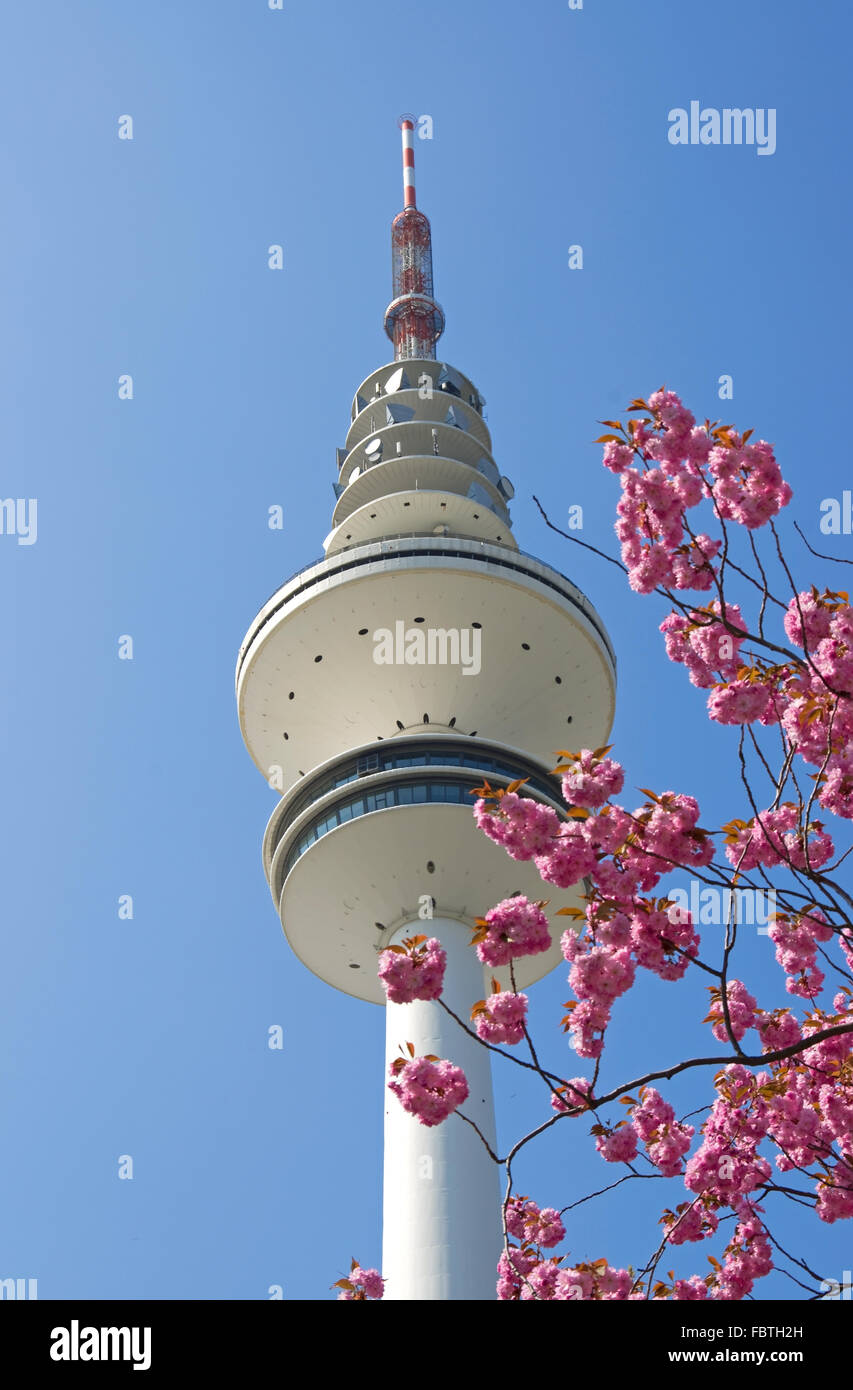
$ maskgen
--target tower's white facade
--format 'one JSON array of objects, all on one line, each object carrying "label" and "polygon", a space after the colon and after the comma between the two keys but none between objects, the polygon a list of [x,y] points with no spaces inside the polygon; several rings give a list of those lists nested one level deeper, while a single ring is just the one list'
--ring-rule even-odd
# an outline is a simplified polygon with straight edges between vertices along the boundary
[{"label": "tower's white facade", "polygon": [[[473,919],[513,892],[550,900],[549,913],[576,901],[577,890],[546,890],[534,866],[513,861],[475,827],[470,791],[486,779],[494,788],[527,777],[523,793],[560,809],[559,781],[551,775],[556,749],[602,746],[612,723],[615,666],[608,637],[592,605],[567,578],[518,549],[506,504],[513,490],[494,462],[481,396],[471,380],[434,356],[444,316],[433,298],[429,223],[414,205],[412,122],[403,120],[406,205],[393,228],[394,298],[385,318],[396,359],[370,374],[355,394],[345,448],[338,451],[337,499],[323,560],[296,574],[263,606],[241,646],[237,670],[238,715],[247,749],[267,780],[279,768],[283,795],[266,829],[264,867],[286,937],[303,964],[334,987],[378,1005],[386,1003],[377,976],[378,951],[417,932],[439,937],[448,955],[444,1000],[466,1021],[472,1004],[488,993],[488,978],[469,943]],[[386,1090],[383,1265],[388,1300],[494,1299],[501,1236],[499,1171],[472,1127],[455,1115],[433,1129],[421,1125]],[[387,1006],[387,1067],[405,1041],[464,1067],[471,1094],[462,1109],[497,1153],[489,1053],[433,1002]],[[517,961],[516,986],[526,988],[561,959],[556,939],[551,952]]]}]

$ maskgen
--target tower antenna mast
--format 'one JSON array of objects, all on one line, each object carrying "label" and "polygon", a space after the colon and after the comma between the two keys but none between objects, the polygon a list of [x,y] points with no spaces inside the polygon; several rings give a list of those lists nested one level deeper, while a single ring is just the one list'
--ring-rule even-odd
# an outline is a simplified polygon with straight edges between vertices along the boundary
[{"label": "tower antenna mast", "polygon": [[416,206],[414,147],[415,116],[403,114],[399,121],[402,137],[404,208],[393,220],[391,236],[392,264],[392,301],[385,313],[385,330],[394,345],[394,360],[436,359],[435,345],[445,326],[444,313],[434,297],[430,222]]}]

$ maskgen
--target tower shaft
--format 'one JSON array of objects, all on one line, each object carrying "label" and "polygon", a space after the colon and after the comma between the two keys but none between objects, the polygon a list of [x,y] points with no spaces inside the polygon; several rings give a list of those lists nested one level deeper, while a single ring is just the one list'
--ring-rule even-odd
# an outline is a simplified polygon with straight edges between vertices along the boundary
[{"label": "tower shaft", "polygon": [[[405,1111],[391,1092],[386,1090],[384,1133],[383,1241],[382,1267],[388,1300],[494,1300],[497,1262],[502,1248],[499,1173],[482,1140],[496,1153],[495,1117],[489,1051],[464,1033],[437,1001],[416,1001],[409,1005],[386,1005],[386,1071],[408,1042],[414,1045],[416,1056],[435,1054],[463,1068],[470,1092],[462,1109],[483,1135],[455,1116],[435,1127],[425,1127]],[[394,934],[392,944],[424,931],[440,940],[448,957],[443,1000],[457,1016],[467,1021],[472,1003],[487,993],[484,971],[470,945],[471,926],[456,920],[438,918],[406,924]]]}]

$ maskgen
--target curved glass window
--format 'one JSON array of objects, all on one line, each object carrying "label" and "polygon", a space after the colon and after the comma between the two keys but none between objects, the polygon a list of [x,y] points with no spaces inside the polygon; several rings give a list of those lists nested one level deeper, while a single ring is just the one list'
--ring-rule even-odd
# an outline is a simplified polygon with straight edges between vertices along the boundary
[{"label": "curved glass window", "polygon": [[426,803],[461,804],[473,807],[474,800],[469,793],[478,784],[478,779],[466,776],[456,781],[427,778],[401,782],[357,796],[346,796],[334,808],[327,808],[304,828],[288,852],[277,876],[278,882],[282,884],[295,863],[308,848],[337,826],[374,811],[392,807]]},{"label": "curved glass window", "polygon": [[526,778],[526,787],[561,802],[559,779],[539,774],[528,775],[530,767],[521,759],[516,759],[509,755],[469,749],[461,739],[443,741],[420,738],[415,742],[394,742],[386,747],[355,757],[331,771],[320,781],[311,783],[289,808],[285,820],[279,827],[273,851],[287,826],[311,804],[340,787],[376,773],[397,769],[445,766],[474,769],[487,778],[495,775],[510,780]]}]

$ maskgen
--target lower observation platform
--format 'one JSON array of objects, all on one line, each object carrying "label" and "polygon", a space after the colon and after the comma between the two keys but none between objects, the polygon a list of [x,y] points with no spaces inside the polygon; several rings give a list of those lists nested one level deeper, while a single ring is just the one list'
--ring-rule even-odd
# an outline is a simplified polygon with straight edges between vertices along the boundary
[{"label": "lower observation platform", "polygon": [[[410,922],[412,934],[430,934],[430,918],[418,918],[419,906],[429,901],[434,917],[460,920],[467,928],[499,901],[520,892],[534,901],[547,899],[546,915],[553,920],[551,950],[516,961],[517,987],[526,988],[552,970],[561,960],[559,941],[568,919],[553,917],[561,906],[582,906],[583,882],[563,892],[543,882],[534,864],[513,860],[478,828],[472,814],[473,797],[468,805],[441,803],[399,805],[363,814],[329,831],[300,855],[287,873],[278,903],[284,933],[293,951],[310,971],[339,990],[372,1003],[385,1004],[385,996],[377,975],[377,957],[399,927]],[[491,970],[505,988],[511,988],[508,970]],[[285,839],[277,853],[285,856],[289,844]]]}]

